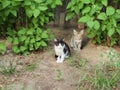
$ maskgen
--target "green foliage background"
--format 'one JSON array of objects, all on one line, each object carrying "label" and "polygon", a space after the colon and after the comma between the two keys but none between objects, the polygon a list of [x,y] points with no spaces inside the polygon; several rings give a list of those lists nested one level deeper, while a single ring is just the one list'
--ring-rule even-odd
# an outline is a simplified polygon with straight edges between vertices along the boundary
[{"label": "green foliage background", "polygon": [[[1,35],[7,36],[8,41],[12,42],[13,44],[12,49],[14,53],[19,54],[27,53],[30,51],[32,51],[41,48],[46,47],[48,43],[48,41],[52,39],[53,37],[53,36],[50,32],[50,30],[44,28],[46,24],[47,24],[52,20],[53,20],[54,15],[54,11],[55,7],[62,4],[61,0],[25,0],[0,0],[0,29]],[[5,53],[5,49],[3,48],[4,49],[4,53]],[[3,52],[2,50],[2,52],[0,51],[2,54]]]},{"label": "green foliage background", "polygon": [[118,5],[119,1],[120,0],[115,0],[111,1],[107,0],[71,0],[68,5],[67,7],[68,13],[66,19],[67,20],[74,18],[76,15],[80,15],[80,17],[78,21],[78,23],[84,23],[86,24],[88,28],[87,33],[88,31],[88,37],[93,39],[93,42],[99,44],[104,43],[110,46],[117,45],[115,44],[120,44],[120,22],[119,24],[120,18],[120,10]]}]

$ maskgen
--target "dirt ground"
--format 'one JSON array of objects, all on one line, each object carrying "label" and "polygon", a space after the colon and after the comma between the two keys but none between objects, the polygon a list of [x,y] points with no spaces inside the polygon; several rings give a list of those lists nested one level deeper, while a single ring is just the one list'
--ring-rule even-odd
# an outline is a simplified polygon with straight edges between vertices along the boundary
[{"label": "dirt ground", "polygon": [[[7,54],[3,56],[1,54],[0,58],[0,62],[4,61],[2,60],[6,60],[6,62],[8,62],[13,59],[16,60],[18,67],[17,66],[18,72],[13,75],[9,76],[0,75],[0,86],[2,89],[3,90],[78,90],[78,83],[79,79],[83,76],[85,72],[89,72],[91,68],[98,64],[100,64],[102,61],[100,55],[105,53],[109,48],[105,46],[98,46],[91,43],[91,41],[90,40],[87,44],[80,52],[74,51],[71,48],[72,54],[73,55],[71,57],[75,60],[80,60],[82,59],[87,61],[85,66],[79,68],[70,66],[69,61],[69,59],[67,59],[62,63],[58,64],[55,59],[54,56],[54,50],[53,46],[50,46],[49,49],[48,49],[43,52],[31,53],[30,55],[26,56],[15,55],[11,53],[7,53]],[[65,38],[65,41],[69,44],[71,36],[72,36],[72,30],[73,28],[66,29],[55,27],[57,28],[49,27],[52,29],[52,33],[54,34],[56,38],[61,37]],[[35,70],[31,71],[27,70],[23,66],[32,64],[35,63],[36,65],[36,66]],[[118,47],[117,50],[119,51]]]}]

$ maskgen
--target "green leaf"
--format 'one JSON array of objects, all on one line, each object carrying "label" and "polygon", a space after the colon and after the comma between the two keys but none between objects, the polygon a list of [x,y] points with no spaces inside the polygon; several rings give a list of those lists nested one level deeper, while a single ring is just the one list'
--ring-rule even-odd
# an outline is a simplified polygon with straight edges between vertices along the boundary
[{"label": "green leaf", "polygon": [[66,17],[66,21],[69,21],[67,20],[71,19],[76,15],[73,13],[68,13]]},{"label": "green leaf", "polygon": [[90,2],[90,0],[83,0],[81,1],[85,4],[89,4]]},{"label": "green leaf", "polygon": [[6,46],[5,43],[0,43],[0,52],[1,54],[5,54],[6,50]]},{"label": "green leaf", "polygon": [[93,5],[95,2],[95,0],[90,0],[90,1]]},{"label": "green leaf", "polygon": [[35,39],[37,40],[35,41],[40,41],[41,40],[40,36],[36,35]]},{"label": "green leaf", "polygon": [[120,9],[117,9],[116,11],[120,16]]},{"label": "green leaf", "polygon": [[101,0],[102,4],[106,6],[108,5],[108,0]]},{"label": "green leaf", "polygon": [[17,12],[18,11],[14,10],[9,11],[15,16],[17,16]]},{"label": "green leaf", "polygon": [[41,38],[48,38],[48,35],[46,31],[42,32]]},{"label": "green leaf", "polygon": [[25,34],[27,30],[23,28],[19,30],[18,33],[19,37],[21,35],[25,35]]},{"label": "green leaf", "polygon": [[7,38],[8,43],[9,42],[12,42],[13,40],[14,39],[9,36]]},{"label": "green leaf", "polygon": [[106,10],[106,14],[109,16],[114,14],[115,13],[115,9],[111,6],[108,6]]},{"label": "green leaf", "polygon": [[[78,6],[77,6],[79,10],[83,8],[84,4],[82,2],[78,3]],[[71,8],[72,8],[72,7],[71,6]]]},{"label": "green leaf", "polygon": [[88,21],[87,24],[88,27],[91,28],[94,26],[94,22],[92,21]]},{"label": "green leaf", "polygon": [[19,41],[17,37],[16,36],[13,40],[13,43],[14,45],[19,44]]},{"label": "green leaf", "polygon": [[110,28],[108,31],[108,36],[110,36],[110,37],[115,33],[115,29],[114,28]]},{"label": "green leaf", "polygon": [[40,43],[42,47],[43,45],[43,47],[47,46],[46,42],[42,40]]},{"label": "green leaf", "polygon": [[118,33],[120,36],[120,26],[116,29]]},{"label": "green leaf", "polygon": [[80,23],[81,22],[85,23],[89,21],[91,18],[89,15],[84,16],[80,17],[81,18],[77,21]]},{"label": "green leaf", "polygon": [[32,17],[33,12],[30,8],[26,8],[25,11],[26,11],[26,15],[29,17]]},{"label": "green leaf", "polygon": [[18,46],[13,46],[12,49],[13,52],[17,54],[20,52],[20,48],[19,50]]},{"label": "green leaf", "polygon": [[48,9],[48,7],[42,5],[38,7],[40,11],[44,11]]},{"label": "green leaf", "polygon": [[62,4],[61,0],[55,0],[55,4],[58,5],[62,5]]},{"label": "green leaf", "polygon": [[73,6],[71,2],[69,2],[66,9],[68,9],[72,7]]},{"label": "green leaf", "polygon": [[100,24],[97,20],[95,21],[94,22],[94,29],[97,30],[100,28]]},{"label": "green leaf", "polygon": [[28,30],[27,33],[29,35],[33,35],[34,33],[34,29],[32,28]]},{"label": "green leaf", "polygon": [[44,1],[42,0],[33,0],[38,3],[42,3]]},{"label": "green leaf", "polygon": [[33,46],[34,48],[33,44],[31,44],[29,45],[29,49],[30,51],[34,50]]},{"label": "green leaf", "polygon": [[2,3],[2,7],[5,8],[10,5],[11,1],[7,0],[3,0],[1,1]]},{"label": "green leaf", "polygon": [[30,0],[24,0],[24,5],[31,5],[32,4]]},{"label": "green leaf", "polygon": [[117,22],[115,18],[111,18],[110,23],[113,24],[114,27],[117,27]]},{"label": "green leaf", "polygon": [[33,14],[35,18],[39,16],[40,12],[38,9],[35,9],[33,12]]},{"label": "green leaf", "polygon": [[92,38],[96,36],[97,32],[96,30],[92,30],[87,36],[90,38]]},{"label": "green leaf", "polygon": [[103,12],[99,14],[97,18],[101,20],[106,20],[107,19],[107,15]]},{"label": "green leaf", "polygon": [[27,36],[21,36],[20,35],[19,40],[23,42],[24,41],[26,40]]},{"label": "green leaf", "polygon": [[24,46],[20,46],[20,51],[23,52],[28,48]]},{"label": "green leaf", "polygon": [[85,14],[89,12],[91,8],[91,7],[88,6],[86,7],[82,10],[82,14]]},{"label": "green leaf", "polygon": [[35,39],[33,37],[30,41],[30,43],[35,43]]}]

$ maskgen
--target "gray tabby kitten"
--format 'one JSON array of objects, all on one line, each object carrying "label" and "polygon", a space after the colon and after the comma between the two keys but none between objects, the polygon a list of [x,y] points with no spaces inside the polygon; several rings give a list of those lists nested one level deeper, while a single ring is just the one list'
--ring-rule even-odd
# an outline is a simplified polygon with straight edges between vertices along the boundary
[{"label": "gray tabby kitten", "polygon": [[77,51],[81,50],[83,37],[84,31],[84,30],[79,31],[81,32],[77,32],[74,28],[73,32],[73,36],[72,36],[70,44],[71,46],[74,50],[79,50]]}]

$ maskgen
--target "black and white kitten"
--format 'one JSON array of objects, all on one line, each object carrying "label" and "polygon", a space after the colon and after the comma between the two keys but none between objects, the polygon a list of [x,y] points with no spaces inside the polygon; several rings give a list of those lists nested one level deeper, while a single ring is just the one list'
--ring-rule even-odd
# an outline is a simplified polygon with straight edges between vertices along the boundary
[{"label": "black and white kitten", "polygon": [[54,39],[54,46],[55,52],[55,56],[57,59],[57,61],[55,62],[59,63],[63,63],[64,59],[69,57],[71,54],[70,49],[66,42],[65,43],[64,39]]}]

